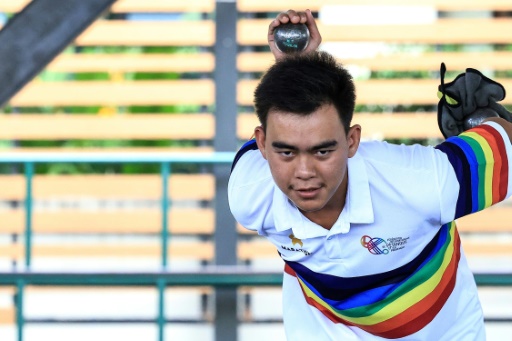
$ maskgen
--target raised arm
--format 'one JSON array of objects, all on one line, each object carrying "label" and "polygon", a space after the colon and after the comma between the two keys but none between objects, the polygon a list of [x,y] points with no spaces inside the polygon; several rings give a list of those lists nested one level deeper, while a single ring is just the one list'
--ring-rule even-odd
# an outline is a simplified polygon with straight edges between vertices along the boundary
[{"label": "raised arm", "polygon": [[438,88],[438,95],[440,99],[438,106],[438,123],[443,136],[447,138],[451,136],[457,135],[482,123],[488,121],[492,121],[501,125],[508,134],[509,139],[512,139],[512,114],[502,105],[499,102],[505,98],[505,89],[503,85],[487,77],[478,70],[471,68],[467,68],[465,72],[458,75],[453,81],[446,83],[444,79],[446,71],[446,67],[443,62],[440,69],[441,83]]},{"label": "raised arm", "polygon": [[288,10],[288,11],[279,13],[275,19],[269,24],[268,35],[268,44],[276,60],[278,60],[286,56],[286,53],[282,52],[275,46],[274,39],[274,31],[279,25],[289,23],[299,24],[300,23],[305,24],[308,28],[310,35],[309,43],[303,53],[314,51],[318,48],[322,40],[321,36],[311,11],[309,9],[305,11]]},{"label": "raised arm", "polygon": [[492,117],[490,118],[486,118],[483,122],[491,121],[499,124],[503,127],[507,134],[511,142],[512,142],[512,123],[511,123],[504,119],[500,117]]}]

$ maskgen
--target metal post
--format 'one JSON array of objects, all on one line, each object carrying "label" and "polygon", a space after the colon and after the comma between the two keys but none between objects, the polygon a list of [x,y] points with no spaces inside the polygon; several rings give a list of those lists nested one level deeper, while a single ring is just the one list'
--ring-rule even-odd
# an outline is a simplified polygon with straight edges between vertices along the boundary
[{"label": "metal post", "polygon": [[[235,151],[237,146],[237,137],[236,133],[237,125],[237,86],[238,76],[236,67],[237,51],[237,9],[235,0],[216,0],[216,17],[215,68],[214,76],[216,92],[215,99],[216,106],[215,113],[215,122],[216,132],[214,140],[215,151]],[[227,197],[227,187],[230,169],[230,165],[215,165],[214,170],[216,179],[215,216],[215,261],[217,265],[232,265],[237,264],[237,237],[236,224],[230,212]],[[237,341],[237,329],[238,325],[237,310],[237,288],[216,288],[215,293],[215,340],[220,341],[228,340]]]},{"label": "metal post", "polygon": [[25,162],[24,167],[26,184],[25,205],[25,264],[28,269],[31,264],[32,236],[32,221],[33,203],[32,186],[34,170],[34,164],[31,162]]},{"label": "metal post", "polygon": [[17,283],[16,306],[16,317],[17,331],[18,341],[23,341],[23,330],[24,326],[23,307],[23,297],[24,285],[24,281],[20,279]]},{"label": "metal post", "polygon": [[164,161],[161,165],[162,194],[161,206],[162,214],[162,223],[161,232],[162,258],[161,262],[163,267],[165,268],[167,267],[168,243],[168,218],[169,202],[168,183],[171,170],[170,163]]},{"label": "metal post", "polygon": [[158,312],[158,319],[157,317],[158,325],[158,340],[160,341],[164,341],[165,337],[164,332],[165,334],[165,281],[163,278],[159,278],[157,282],[158,292],[158,300],[159,305]]},{"label": "metal post", "polygon": [[[161,162],[162,193],[161,207],[162,213],[161,244],[162,242],[162,267],[167,269],[168,257],[168,221],[169,199],[169,179],[171,171],[171,166],[169,162]],[[157,317],[158,325],[158,341],[164,341],[165,337],[164,335],[165,331],[165,308],[164,304],[165,296],[165,279],[158,279],[157,283],[158,293],[158,319]]]}]

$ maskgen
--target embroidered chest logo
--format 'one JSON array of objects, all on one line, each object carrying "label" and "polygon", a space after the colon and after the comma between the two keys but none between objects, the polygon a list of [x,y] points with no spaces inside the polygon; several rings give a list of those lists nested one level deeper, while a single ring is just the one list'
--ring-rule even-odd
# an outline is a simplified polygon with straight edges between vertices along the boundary
[{"label": "embroidered chest logo", "polygon": [[[281,245],[281,248],[285,250],[297,252],[301,252],[305,255],[308,256],[312,254],[309,251],[302,249],[304,243],[303,243],[301,239],[297,238],[292,234],[291,233],[288,237],[290,238],[292,245],[292,247],[284,246],[286,245]],[[296,249],[296,244],[299,247],[297,248]]]},{"label": "embroidered chest logo", "polygon": [[408,241],[409,237],[404,238],[402,237],[395,237],[389,238],[385,240],[379,237],[373,238],[365,234],[361,239],[361,245],[366,248],[367,248],[370,253],[376,255],[388,254],[392,252],[400,250],[404,248]]},{"label": "embroidered chest logo", "polygon": [[289,237],[291,239],[292,243],[292,245],[298,244],[301,247],[303,247],[303,242],[299,239],[294,236],[294,234],[290,234]]}]

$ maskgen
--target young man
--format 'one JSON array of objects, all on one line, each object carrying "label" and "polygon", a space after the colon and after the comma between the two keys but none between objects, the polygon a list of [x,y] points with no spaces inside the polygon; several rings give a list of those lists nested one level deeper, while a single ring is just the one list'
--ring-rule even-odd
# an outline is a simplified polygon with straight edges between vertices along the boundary
[{"label": "young man", "polygon": [[[355,102],[355,90],[351,76],[329,54],[315,51],[321,39],[310,12],[289,11],[280,15],[269,26],[269,42],[277,60],[262,78],[255,92],[255,106],[261,125],[255,128],[255,138],[240,149],[234,161],[228,190],[231,212],[243,226],[264,236],[275,245],[285,263],[283,283],[283,316],[287,340],[373,340],[392,339],[415,340],[485,340],[482,312],[473,275],[468,267],[454,222],[457,217],[475,212],[510,196],[511,123],[499,118],[488,119],[482,125],[451,138],[435,147],[394,145],[378,141],[360,142],[361,126],[351,123]],[[308,51],[299,55],[285,56],[274,48],[271,40],[274,27],[289,21],[307,23],[313,37]]]}]

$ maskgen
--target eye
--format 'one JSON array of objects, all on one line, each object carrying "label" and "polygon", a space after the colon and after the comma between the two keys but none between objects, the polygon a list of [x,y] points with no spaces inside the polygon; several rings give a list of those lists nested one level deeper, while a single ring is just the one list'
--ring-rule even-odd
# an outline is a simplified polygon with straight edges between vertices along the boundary
[{"label": "eye", "polygon": [[324,157],[329,155],[332,151],[333,150],[320,150],[316,151],[316,153],[319,157],[320,156]]},{"label": "eye", "polygon": [[288,150],[284,150],[286,151],[281,151],[278,153],[285,157],[289,157],[293,156],[293,152]]}]

